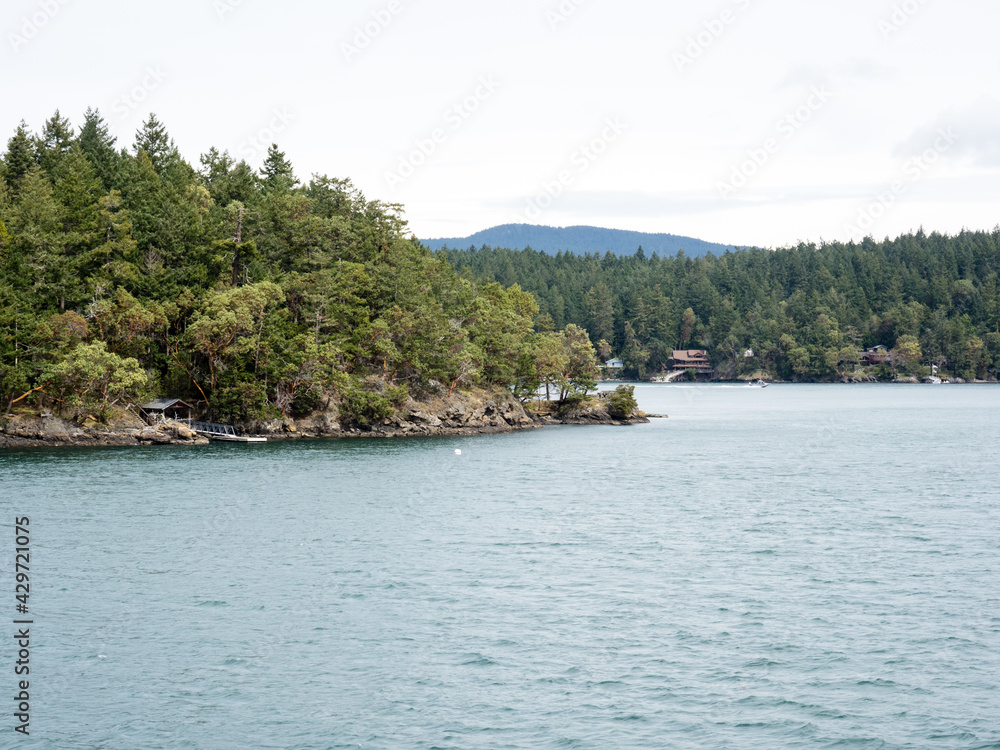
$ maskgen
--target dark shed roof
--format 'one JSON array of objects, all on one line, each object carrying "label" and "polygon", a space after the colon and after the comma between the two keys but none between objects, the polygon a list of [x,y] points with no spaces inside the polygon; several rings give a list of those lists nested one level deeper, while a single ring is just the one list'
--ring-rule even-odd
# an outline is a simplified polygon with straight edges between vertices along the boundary
[{"label": "dark shed roof", "polygon": [[142,405],[141,409],[148,411],[162,411],[171,408],[179,408],[194,409],[194,407],[186,402],[180,399],[163,398],[154,400]]}]

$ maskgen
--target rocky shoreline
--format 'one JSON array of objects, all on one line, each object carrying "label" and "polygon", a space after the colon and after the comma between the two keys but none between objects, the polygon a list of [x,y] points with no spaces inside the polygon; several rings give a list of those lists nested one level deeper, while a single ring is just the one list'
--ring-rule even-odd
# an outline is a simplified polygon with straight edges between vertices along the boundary
[{"label": "rocky shoreline", "polygon": [[0,427],[0,448],[62,447],[67,446],[85,447],[159,445],[208,445],[209,439],[196,434],[186,426],[178,423],[170,423],[154,426],[146,426],[136,418],[119,420],[111,425],[81,424],[73,421],[50,416],[42,417],[14,416]]},{"label": "rocky shoreline", "polygon": [[[587,400],[558,405],[547,405],[538,411],[527,409],[506,391],[455,392],[450,397],[429,395],[417,400],[410,398],[390,417],[373,424],[343,423],[336,407],[298,419],[274,420],[235,425],[239,434],[273,440],[331,438],[396,438],[400,437],[497,434],[554,425],[622,425],[646,423],[650,420],[639,411],[623,417],[612,416],[605,394],[596,394]],[[209,440],[194,433],[184,425],[174,422],[148,427],[134,416],[127,415],[110,425],[101,425],[91,421],[82,424],[52,416],[14,415],[0,425],[0,448],[84,446],[207,445]]]}]

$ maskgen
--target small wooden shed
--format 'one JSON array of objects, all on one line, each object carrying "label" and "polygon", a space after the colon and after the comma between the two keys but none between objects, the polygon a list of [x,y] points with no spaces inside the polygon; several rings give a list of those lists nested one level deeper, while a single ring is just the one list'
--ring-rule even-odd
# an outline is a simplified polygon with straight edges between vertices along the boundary
[{"label": "small wooden shed", "polygon": [[140,407],[148,423],[160,422],[167,419],[178,420],[191,420],[194,407],[181,399],[171,398],[164,398],[151,401]]}]

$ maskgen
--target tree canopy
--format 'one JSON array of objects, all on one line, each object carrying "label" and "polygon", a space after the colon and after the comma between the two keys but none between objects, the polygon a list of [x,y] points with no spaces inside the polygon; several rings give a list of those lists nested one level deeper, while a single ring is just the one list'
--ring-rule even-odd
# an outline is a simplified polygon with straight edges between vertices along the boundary
[{"label": "tree canopy", "polygon": [[877,242],[806,244],[774,250],[752,249],[694,258],[678,253],[677,257],[556,254],[488,247],[440,251],[439,255],[475,277],[518,285],[535,296],[541,314],[559,328],[572,324],[588,329],[595,341],[607,340],[609,352],[622,357],[628,377],[641,377],[663,370],[675,349],[707,349],[720,375],[730,377],[762,370],[784,379],[833,380],[850,373],[858,366],[862,350],[881,345],[894,352],[901,369],[921,372],[934,365],[966,379],[996,377],[1000,374],[1000,228],[990,232],[963,231],[956,236],[919,232]]},{"label": "tree canopy", "polygon": [[[347,179],[316,175],[301,183],[284,153],[273,143],[259,171],[214,147],[201,156],[197,171],[181,157],[163,122],[151,114],[136,134],[131,149],[118,150],[99,111],[88,109],[78,133],[58,111],[35,136],[23,121],[10,138],[0,163],[0,395],[5,412],[15,405],[46,406],[103,419],[110,410],[159,394],[199,401],[212,418],[244,420],[303,414],[338,400],[347,417],[363,422],[382,417],[412,389],[492,385],[529,395],[548,336],[564,335],[574,353],[591,346],[586,333],[573,327],[561,334],[536,330],[537,302],[517,285],[479,282],[457,274],[446,259],[434,255],[410,235],[400,206],[367,198]],[[563,391],[593,385],[593,347],[589,360],[564,365],[553,377]]]}]

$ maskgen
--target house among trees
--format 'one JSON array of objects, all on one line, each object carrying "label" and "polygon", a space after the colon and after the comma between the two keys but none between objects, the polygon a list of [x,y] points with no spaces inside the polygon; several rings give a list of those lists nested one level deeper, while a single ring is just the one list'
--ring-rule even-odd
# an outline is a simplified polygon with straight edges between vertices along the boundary
[{"label": "house among trees", "polygon": [[891,354],[884,345],[879,345],[873,348],[866,349],[860,356],[860,365],[866,367],[882,364],[891,363]]},{"label": "house among trees", "polygon": [[164,398],[151,401],[141,406],[141,410],[146,421],[151,424],[168,420],[190,420],[194,407],[181,399],[171,398]]},{"label": "house among trees", "polygon": [[694,370],[698,376],[711,377],[714,372],[714,368],[706,350],[673,350],[671,361],[671,369],[674,371],[681,371]]},{"label": "house among trees", "polygon": [[613,358],[608,360],[603,364],[598,366],[603,380],[614,380],[620,377],[624,369],[624,362],[619,358]]}]

